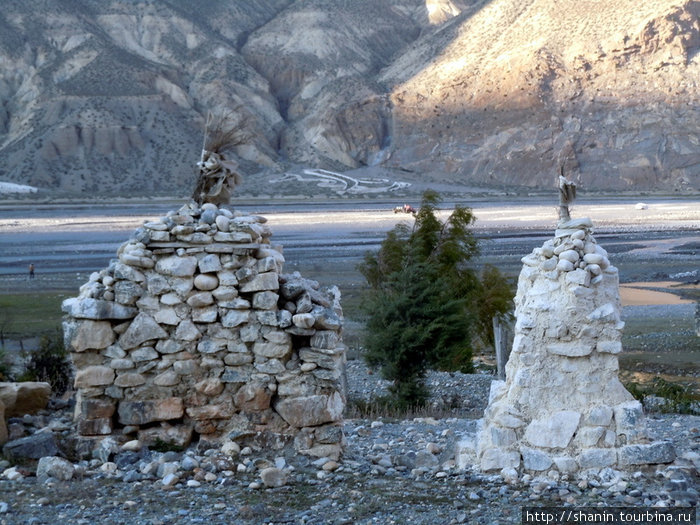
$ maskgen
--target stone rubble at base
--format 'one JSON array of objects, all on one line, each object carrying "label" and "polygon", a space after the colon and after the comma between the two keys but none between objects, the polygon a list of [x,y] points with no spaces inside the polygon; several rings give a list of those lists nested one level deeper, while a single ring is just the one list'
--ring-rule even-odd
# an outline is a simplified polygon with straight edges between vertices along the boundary
[{"label": "stone rubble at base", "polygon": [[65,341],[75,367],[77,431],[89,442],[113,435],[125,442],[136,438],[145,446],[159,441],[185,447],[197,434],[200,440],[258,440],[275,449],[292,443],[298,452],[319,457],[340,457],[344,441],[341,424],[345,400],[344,374],[345,350],[341,340],[342,312],[338,287],[322,289],[317,282],[282,272],[284,261],[281,248],[270,244],[271,232],[264,217],[248,215],[211,204],[189,204],[157,221],[147,222],[118,250],[117,259],[81,287],[79,296],[63,302]]},{"label": "stone rubble at base", "polygon": [[649,464],[670,463],[675,459],[674,448],[667,442],[651,442],[646,438],[642,407],[618,380],[618,353],[622,350],[618,271],[608,260],[607,253],[593,238],[591,219],[582,218],[560,223],[554,237],[522,259],[523,264],[515,300],[516,320],[513,347],[506,369],[506,381],[492,382],[489,403],[477,434],[461,441],[457,446],[457,463],[463,468],[475,463],[482,471],[499,471],[505,476],[514,476],[518,472],[535,474],[550,471],[571,474],[581,470]]}]

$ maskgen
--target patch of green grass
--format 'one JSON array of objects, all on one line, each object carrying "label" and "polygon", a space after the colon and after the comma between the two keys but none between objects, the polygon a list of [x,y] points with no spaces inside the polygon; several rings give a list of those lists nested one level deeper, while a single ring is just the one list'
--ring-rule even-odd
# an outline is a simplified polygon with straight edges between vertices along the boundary
[{"label": "patch of green grass", "polygon": [[665,379],[656,375],[650,382],[643,384],[635,382],[631,382],[624,384],[627,389],[636,399],[641,401],[647,396],[657,396],[665,399],[669,402],[663,408],[663,412],[680,413],[695,413],[692,406],[700,401],[700,394],[694,391],[692,385],[683,384]]},{"label": "patch of green grass", "polygon": [[619,356],[620,369],[629,372],[647,372],[659,375],[674,375],[692,377],[697,375],[697,371],[700,364],[700,346],[694,330],[693,319],[689,317],[667,318],[656,319],[646,316],[627,319],[622,337],[623,351]]},{"label": "patch of green grass", "polygon": [[0,330],[6,338],[15,338],[36,337],[53,332],[60,326],[63,314],[61,310],[61,303],[69,296],[68,292],[58,292],[54,291],[46,292],[32,291],[24,293],[5,293],[0,296]]},{"label": "patch of green grass", "polygon": [[345,412],[345,419],[368,419],[373,420],[384,419],[394,421],[418,418],[427,418],[442,419],[450,417],[455,417],[455,411],[459,409],[459,406],[449,407],[434,407],[429,404],[406,407],[401,404],[394,398],[390,396],[383,396],[368,401],[357,399],[350,399]]}]

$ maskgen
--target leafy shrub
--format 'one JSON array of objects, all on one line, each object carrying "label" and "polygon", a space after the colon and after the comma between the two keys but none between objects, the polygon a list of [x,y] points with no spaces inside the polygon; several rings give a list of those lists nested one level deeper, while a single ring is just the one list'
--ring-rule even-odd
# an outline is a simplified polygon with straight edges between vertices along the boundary
[{"label": "leafy shrub", "polygon": [[52,336],[42,336],[38,348],[30,352],[29,360],[24,373],[18,379],[22,381],[42,381],[47,382],[51,385],[52,391],[55,395],[63,394],[70,386],[72,379],[72,366],[69,360],[67,352],[64,347],[62,335],[58,332]]},{"label": "leafy shrub", "polygon": [[165,453],[166,452],[183,452],[187,447],[170,442],[158,438],[149,448],[152,451]]},{"label": "leafy shrub", "polygon": [[631,382],[624,385],[628,391],[635,399],[641,402],[646,394],[642,388],[637,382]]},{"label": "leafy shrub", "polygon": [[695,392],[691,386],[672,382],[656,375],[650,383],[644,386],[632,381],[624,385],[636,400],[643,401],[646,396],[654,396],[662,398],[667,401],[661,408],[662,412],[694,414],[698,412],[698,407],[700,404],[700,396]]},{"label": "leafy shrub", "polygon": [[426,191],[412,229],[402,223],[389,232],[377,253],[368,253],[359,268],[370,286],[363,305],[368,317],[365,341],[365,358],[370,366],[379,367],[384,377],[394,382],[391,391],[400,407],[421,406],[428,397],[423,378],[428,367],[445,370],[471,372],[472,343],[476,339],[491,341],[491,318],[495,315],[505,316],[511,309],[512,291],[508,282],[496,268],[488,267],[479,275],[468,263],[478,252],[478,243],[470,228],[475,219],[469,207],[457,207],[444,223],[435,215],[440,198],[436,192]]}]

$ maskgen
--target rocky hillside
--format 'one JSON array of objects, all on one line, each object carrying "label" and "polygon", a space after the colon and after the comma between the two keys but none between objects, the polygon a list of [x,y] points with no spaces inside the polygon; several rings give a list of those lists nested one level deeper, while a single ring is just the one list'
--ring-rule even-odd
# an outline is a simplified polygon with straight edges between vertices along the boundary
[{"label": "rocky hillside", "polygon": [[[242,194],[304,193],[304,179],[279,177],[284,171],[320,168],[341,172],[354,169],[365,179],[378,172],[414,184],[443,183],[499,189],[509,186],[549,187],[560,165],[586,189],[700,191],[700,0],[664,0],[600,2],[564,0],[251,0],[245,2],[152,0],[135,3],[117,0],[4,0],[0,20],[0,180],[70,195],[184,195],[190,191],[201,145],[203,121],[208,111],[235,107],[252,140],[234,151],[246,176]],[[314,176],[327,182],[327,175],[317,171]],[[272,182],[287,180],[275,190]]]},{"label": "rocky hillside", "polygon": [[640,3],[632,0],[610,2],[531,0],[491,0],[442,33],[422,39],[382,73],[379,80],[391,86],[394,126],[392,163],[399,166],[458,173],[473,183],[549,185],[560,165],[584,187],[598,189],[700,189],[700,25],[700,1],[652,0]]}]

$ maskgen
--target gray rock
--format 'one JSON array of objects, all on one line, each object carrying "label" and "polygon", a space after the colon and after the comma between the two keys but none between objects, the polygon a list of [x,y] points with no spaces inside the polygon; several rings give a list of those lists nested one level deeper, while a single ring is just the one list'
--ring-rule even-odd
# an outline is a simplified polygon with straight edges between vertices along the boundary
[{"label": "gray rock", "polygon": [[315,441],[319,443],[326,444],[331,444],[340,443],[343,439],[343,430],[341,426],[337,425],[324,425],[316,428],[315,433]]},{"label": "gray rock", "polygon": [[270,291],[262,291],[254,294],[252,304],[253,308],[263,310],[270,310],[276,307],[280,295]]},{"label": "gray rock", "polygon": [[296,312],[300,314],[303,313],[310,313],[313,309],[313,303],[310,296],[308,292],[304,291],[296,300]]},{"label": "gray rock", "polygon": [[265,272],[257,275],[250,280],[240,285],[240,292],[246,293],[251,292],[271,290],[275,290],[279,289],[278,273],[272,272]]},{"label": "gray rock", "polygon": [[251,313],[247,310],[231,310],[224,314],[221,320],[221,324],[225,327],[229,328],[233,328],[241,325],[248,322]]},{"label": "gray rock", "polygon": [[340,394],[336,392],[330,395],[315,395],[304,397],[278,399],[274,407],[278,414],[288,423],[293,426],[299,428],[318,425],[325,423],[337,421],[341,419],[345,404]]},{"label": "gray rock", "polygon": [[38,481],[42,483],[49,478],[53,478],[62,481],[67,481],[73,478],[75,468],[72,463],[60,457],[52,456],[48,456],[40,458],[37,466],[36,475]]},{"label": "gray rock", "polygon": [[340,318],[332,309],[318,307],[313,309],[311,313],[314,315],[315,319],[314,327],[320,330],[337,330],[341,328],[342,322]]},{"label": "gray rock", "polygon": [[217,214],[216,210],[207,209],[202,211],[202,213],[200,217],[200,221],[203,223],[211,225],[212,223],[213,225],[216,220]]},{"label": "gray rock", "polygon": [[632,441],[643,432],[642,423],[644,417],[641,402],[634,400],[628,402],[622,403],[614,407],[614,417],[616,425],[616,432],[618,436],[624,436],[629,444]]},{"label": "gray rock", "polygon": [[136,308],[115,303],[110,301],[88,298],[70,298],[62,302],[62,310],[67,314],[77,319],[107,320],[108,319],[121,320],[130,319],[136,316],[138,312]]},{"label": "gray rock", "polygon": [[12,461],[20,461],[26,459],[38,459],[48,456],[56,456],[59,452],[53,432],[38,432],[29,436],[8,442],[3,446],[3,453],[5,457]]},{"label": "gray rock", "polygon": [[130,281],[118,281],[114,286],[115,302],[125,305],[133,305],[143,295],[144,291],[140,284]]},{"label": "gray rock", "polygon": [[218,278],[215,274],[198,274],[194,279],[194,285],[198,290],[209,291],[214,290],[218,287],[219,283]]},{"label": "gray rock", "polygon": [[502,428],[494,425],[490,429],[490,434],[491,440],[493,445],[497,447],[508,447],[516,442],[516,434],[514,430],[509,428]]},{"label": "gray rock", "polygon": [[538,447],[547,448],[562,448],[567,447],[577,428],[581,416],[579,412],[563,410],[553,413],[550,417],[540,420],[533,420],[528,426],[525,432],[525,439],[531,444]]},{"label": "gray rock", "polygon": [[294,300],[302,294],[306,289],[302,280],[293,278],[288,275],[280,275],[280,293],[285,299]]},{"label": "gray rock", "polygon": [[260,474],[261,479],[263,483],[266,487],[273,488],[281,487],[287,484],[287,472],[281,469],[274,467],[269,467],[262,470]]},{"label": "gray rock", "polygon": [[118,406],[119,421],[124,425],[140,425],[156,421],[165,421],[179,418],[183,416],[184,410],[182,399],[173,397],[164,399],[145,401],[122,401]]},{"label": "gray rock", "polygon": [[613,412],[611,408],[602,404],[591,409],[585,421],[588,424],[594,426],[605,426],[609,425],[612,420]]},{"label": "gray rock", "polygon": [[322,349],[334,349],[338,346],[340,339],[338,332],[329,330],[319,330],[311,337],[310,341],[310,345],[315,348]]},{"label": "gray rock", "polygon": [[480,459],[480,466],[483,471],[500,470],[506,468],[517,468],[520,464],[520,454],[516,451],[499,449],[497,448],[491,448],[484,451]]},{"label": "gray rock", "polygon": [[523,466],[526,470],[539,471],[543,471],[549,469],[553,462],[552,458],[542,451],[526,447],[521,447],[520,450],[522,456]]},{"label": "gray rock", "polygon": [[567,456],[558,456],[553,458],[553,460],[558,470],[563,473],[575,473],[578,469],[578,464],[575,459]]},{"label": "gray rock", "polygon": [[102,439],[97,446],[93,449],[92,453],[92,457],[99,460],[103,463],[109,462],[112,457],[120,451],[119,445],[114,438],[108,437],[109,438]]},{"label": "gray rock", "polygon": [[194,275],[198,262],[195,257],[187,257],[171,256],[159,260],[156,264],[156,271],[160,274],[177,277],[190,277]]},{"label": "gray rock", "polygon": [[620,465],[637,465],[667,463],[673,462],[676,457],[675,449],[670,441],[658,441],[650,444],[639,444],[627,445],[620,448],[619,453],[619,461]]},{"label": "gray rock", "polygon": [[168,337],[167,333],[150,315],[143,313],[139,313],[131,323],[129,327],[119,340],[119,345],[124,349],[129,349],[134,348],[149,340],[164,339]]},{"label": "gray rock", "polygon": [[615,449],[591,448],[592,449],[583,450],[579,455],[577,459],[579,465],[581,469],[596,468],[601,468],[610,466],[616,464],[617,460],[617,452]]},{"label": "gray rock", "polygon": [[186,454],[181,461],[181,468],[185,471],[191,471],[200,466],[199,462],[194,458]]},{"label": "gray rock", "polygon": [[439,461],[438,457],[426,451],[418,451],[415,455],[415,468],[420,468],[433,469],[439,467]]}]

